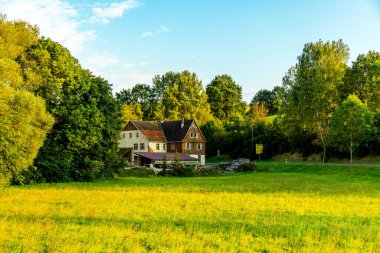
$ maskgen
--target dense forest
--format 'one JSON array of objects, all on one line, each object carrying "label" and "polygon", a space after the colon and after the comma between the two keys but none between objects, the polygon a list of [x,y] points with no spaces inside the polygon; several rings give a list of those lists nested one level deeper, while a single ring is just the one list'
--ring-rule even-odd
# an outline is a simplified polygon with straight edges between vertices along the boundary
[{"label": "dense forest", "polygon": [[255,159],[254,143],[265,144],[262,158],[268,159],[287,152],[297,152],[306,157],[317,154],[322,161],[337,157],[379,155],[380,151],[380,54],[376,51],[360,55],[348,66],[349,47],[341,41],[307,43],[294,65],[285,75],[282,83],[270,90],[260,90],[248,104],[242,100],[242,88],[228,74],[218,75],[204,87],[200,77],[190,71],[172,72],[154,76],[151,84],[137,84],[132,88],[112,94],[111,84],[82,67],[69,51],[58,43],[40,36],[38,28],[22,21],[8,21],[4,15],[0,17],[0,186],[11,183],[38,182],[88,181],[112,176],[114,170],[122,166],[124,162],[117,154],[120,132],[126,120],[153,120],[196,119],[207,140],[207,156],[214,156],[219,151],[232,157],[243,157]]}]

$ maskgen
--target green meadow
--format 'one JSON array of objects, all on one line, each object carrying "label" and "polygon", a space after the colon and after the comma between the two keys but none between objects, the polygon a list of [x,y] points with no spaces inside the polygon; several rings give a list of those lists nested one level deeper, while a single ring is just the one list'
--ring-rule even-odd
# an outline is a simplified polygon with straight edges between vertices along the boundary
[{"label": "green meadow", "polygon": [[142,178],[121,178],[90,183],[66,183],[14,186],[0,190],[0,249],[4,252],[286,252],[380,252],[380,166],[354,166],[352,170],[342,165],[259,163],[258,166],[267,172],[225,175],[212,177],[175,178],[154,177]]}]

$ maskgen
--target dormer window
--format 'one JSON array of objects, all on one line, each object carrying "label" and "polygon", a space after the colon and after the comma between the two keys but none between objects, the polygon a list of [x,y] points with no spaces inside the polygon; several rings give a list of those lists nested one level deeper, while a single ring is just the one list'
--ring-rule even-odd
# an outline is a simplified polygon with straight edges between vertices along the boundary
[{"label": "dormer window", "polygon": [[195,132],[191,132],[191,138],[197,138],[197,133]]}]

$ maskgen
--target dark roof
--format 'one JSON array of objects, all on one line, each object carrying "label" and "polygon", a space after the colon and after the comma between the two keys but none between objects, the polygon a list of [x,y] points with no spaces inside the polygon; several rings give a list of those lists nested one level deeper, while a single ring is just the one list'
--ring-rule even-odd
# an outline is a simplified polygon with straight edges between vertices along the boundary
[{"label": "dark roof", "polygon": [[172,141],[182,141],[185,137],[190,127],[193,122],[193,120],[184,120],[184,125],[181,129],[181,124],[182,120],[178,120],[176,121],[170,121],[162,122],[161,125],[167,141],[169,142]]},{"label": "dark roof", "polygon": [[131,121],[150,141],[160,141],[164,142],[166,141],[164,133],[162,128],[160,122],[152,121]]},{"label": "dark roof", "polygon": [[178,162],[179,161],[197,161],[199,160],[188,155],[181,153],[173,153],[165,152],[161,153],[155,152],[135,152],[136,155],[152,160],[157,161],[162,161],[166,159],[166,160],[170,161],[174,161],[177,155]]}]

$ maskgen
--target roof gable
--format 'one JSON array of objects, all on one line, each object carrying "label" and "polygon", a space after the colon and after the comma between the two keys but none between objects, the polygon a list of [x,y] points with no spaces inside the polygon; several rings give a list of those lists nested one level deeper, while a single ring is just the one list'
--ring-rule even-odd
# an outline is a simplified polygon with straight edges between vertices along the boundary
[{"label": "roof gable", "polygon": [[160,123],[161,122],[151,121],[131,121],[136,128],[141,131],[144,136],[150,141],[166,142],[166,139]]},{"label": "roof gable", "polygon": [[178,121],[170,121],[162,122],[161,125],[165,135],[168,142],[175,141],[182,141],[185,137],[188,132],[188,131],[194,120],[184,120],[184,124],[182,128],[181,125],[182,121],[180,120],[176,120]]}]

